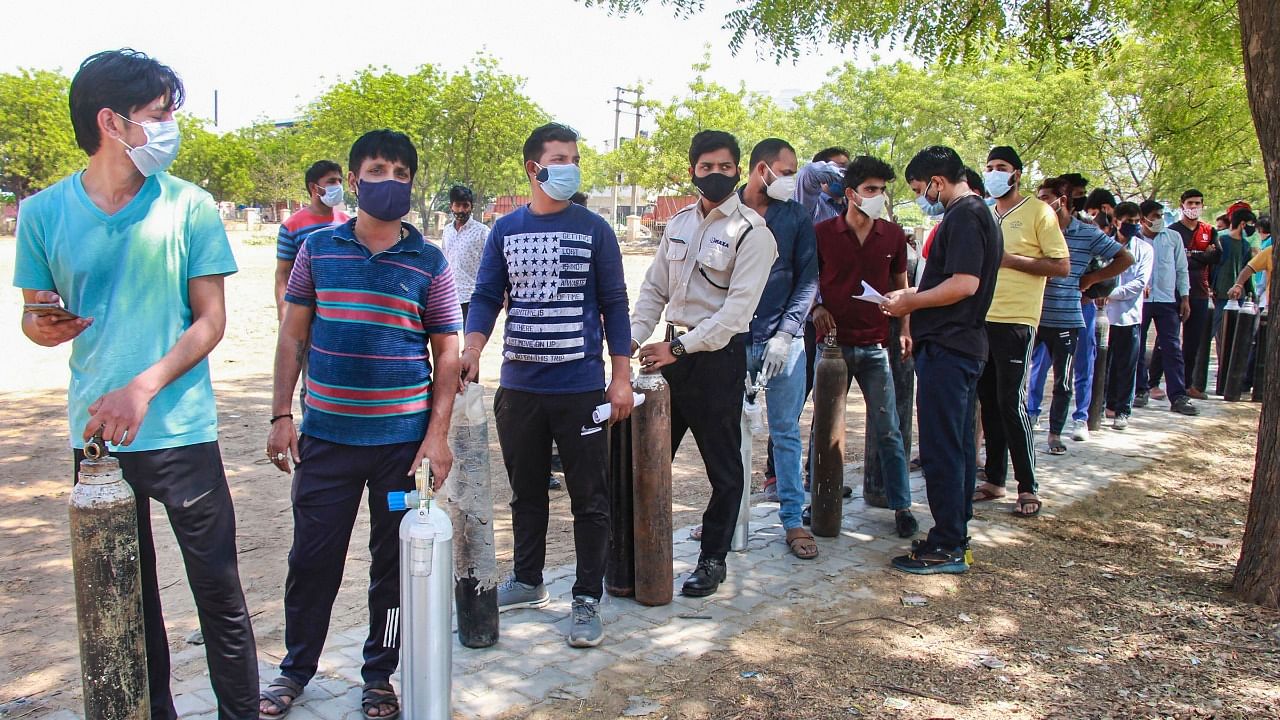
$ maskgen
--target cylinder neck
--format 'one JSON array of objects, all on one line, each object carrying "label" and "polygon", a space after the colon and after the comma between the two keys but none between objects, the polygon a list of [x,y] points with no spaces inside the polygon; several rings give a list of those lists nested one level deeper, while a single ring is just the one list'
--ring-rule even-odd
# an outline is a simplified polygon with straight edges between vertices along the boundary
[{"label": "cylinder neck", "polygon": [[111,483],[122,480],[119,464],[116,458],[109,456],[105,456],[97,459],[91,459],[87,458],[81,461],[78,476],[81,483],[94,485]]},{"label": "cylinder neck", "polygon": [[843,355],[838,344],[836,331],[834,328],[825,336],[822,349],[822,357],[834,359],[842,359]]}]

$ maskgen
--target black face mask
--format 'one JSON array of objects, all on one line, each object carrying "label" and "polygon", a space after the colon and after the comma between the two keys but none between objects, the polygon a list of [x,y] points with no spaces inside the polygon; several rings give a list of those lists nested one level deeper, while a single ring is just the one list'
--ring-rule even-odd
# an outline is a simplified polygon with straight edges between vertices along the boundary
[{"label": "black face mask", "polygon": [[737,173],[732,176],[720,173],[712,173],[705,176],[693,178],[693,184],[706,199],[714,203],[718,203],[726,199],[736,188],[739,182],[740,177]]},{"label": "black face mask", "polygon": [[454,216],[457,222],[461,223],[465,223],[469,220],[471,216],[471,212],[455,212]]},{"label": "black face mask", "polygon": [[1073,211],[1079,213],[1084,211],[1087,200],[1087,196],[1082,196],[1080,197],[1072,198],[1071,204]]}]

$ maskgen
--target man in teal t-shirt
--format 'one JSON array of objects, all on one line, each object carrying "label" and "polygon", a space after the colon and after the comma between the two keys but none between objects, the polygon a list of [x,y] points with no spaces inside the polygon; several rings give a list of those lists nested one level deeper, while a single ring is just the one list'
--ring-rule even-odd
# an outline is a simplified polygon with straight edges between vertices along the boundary
[{"label": "man in teal t-shirt", "polygon": [[73,341],[68,409],[75,468],[79,466],[85,443],[96,434],[110,444],[137,499],[145,635],[152,720],[177,719],[169,685],[169,650],[161,609],[150,518],[150,499],[163,503],[182,553],[206,644],[209,675],[221,718],[256,718],[258,678],[254,638],[238,574],[234,510],[217,442],[217,420],[207,358],[225,331],[224,277],[238,269],[210,194],[164,172],[178,152],[178,130],[172,116],[184,97],[181,81],[169,68],[138,52],[126,50],[97,53],[82,64],[70,86],[71,117],[78,145],[89,155],[89,166],[26,200],[20,208],[14,281],[28,303],[63,303],[74,319],[24,312],[22,330],[34,343],[48,347]]}]

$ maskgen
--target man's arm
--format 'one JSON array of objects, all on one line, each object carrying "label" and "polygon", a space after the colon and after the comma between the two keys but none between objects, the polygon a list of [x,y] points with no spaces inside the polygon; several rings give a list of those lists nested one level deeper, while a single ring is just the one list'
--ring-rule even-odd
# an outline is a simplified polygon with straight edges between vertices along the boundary
[{"label": "man's arm", "polygon": [[130,445],[137,434],[152,400],[159,392],[207,357],[223,336],[226,322],[223,275],[193,277],[188,282],[189,301],[192,309],[192,324],[183,333],[175,344],[162,358],[123,387],[106,393],[89,406],[90,417],[82,436],[87,441],[101,429],[103,438],[114,444]]},{"label": "man's arm", "polygon": [[1112,257],[1109,264],[1093,272],[1087,273],[1080,278],[1080,288],[1082,292],[1088,289],[1095,284],[1117,277],[1125,270],[1132,266],[1135,258],[1122,248],[1117,254]]},{"label": "man's arm", "polygon": [[[444,483],[452,469],[453,456],[448,442],[448,435],[455,398],[460,390],[460,379],[458,337],[457,332],[447,333],[433,333],[429,335],[431,354],[434,364],[432,379],[432,405],[426,434],[406,475],[412,476],[425,457],[429,461],[433,477],[433,489],[438,490]],[[454,293],[454,289],[450,287],[447,292]]]},{"label": "man's arm", "polygon": [[611,227],[604,223],[595,242],[597,250],[593,254],[592,262],[596,278],[598,310],[602,318],[604,331],[610,357],[611,372],[609,384],[606,389],[606,399],[612,407],[609,424],[629,418],[634,404],[632,387],[630,381],[630,358],[632,346],[628,313],[628,299],[622,258],[616,237]]},{"label": "man's arm", "polygon": [[1006,251],[1000,267],[1016,270],[1030,275],[1046,277],[1067,277],[1070,273],[1070,258],[1033,258],[1012,254]]},{"label": "man's arm", "polygon": [[284,297],[292,269],[294,265],[294,259],[287,260],[277,259],[277,263],[274,278],[274,289],[278,318],[278,322],[282,322],[285,314],[285,309],[286,303]]},{"label": "man's arm", "polygon": [[1186,252],[1180,238],[1175,235],[1177,242],[1174,243],[1174,256],[1176,275],[1176,288],[1180,297],[1185,298],[1189,297],[1190,286],[1189,279],[1189,273]]},{"label": "man's arm", "polygon": [[291,472],[290,459],[295,463],[300,460],[296,425],[291,413],[294,393],[308,349],[311,324],[314,316],[314,310],[311,306],[286,302],[284,314],[279,326],[273,376],[271,414],[273,418],[279,418],[271,423],[267,443],[267,454],[272,463],[285,473]]},{"label": "man's arm", "polygon": [[777,256],[777,244],[771,232],[762,225],[751,229],[737,252],[727,294],[719,310],[681,338],[681,343],[689,353],[719,349],[725,346],[733,336],[745,328],[758,304],[773,263]]},{"label": "man's arm", "polygon": [[915,291],[910,288],[891,292],[885,302],[880,305],[887,314],[897,317],[902,317],[914,311],[927,308],[949,306],[975,294],[980,286],[979,276],[957,273],[949,277],[937,286],[925,291]]},{"label": "man's arm", "polygon": [[[34,343],[46,347],[53,347],[73,339],[79,335],[93,323],[93,318],[84,318],[70,319],[47,315],[41,316],[24,311],[21,321],[22,332]],[[61,304],[61,297],[55,291],[24,289],[22,290],[24,303],[54,303]]]},{"label": "man's arm", "polygon": [[[1121,283],[1109,294],[1108,299],[1112,301],[1124,301],[1136,298],[1144,293],[1150,281],[1153,267],[1153,254],[1150,250],[1146,252],[1138,252],[1138,257],[1134,260],[1137,267],[1134,277],[1127,282]],[[1130,242],[1142,242],[1138,238]]]},{"label": "man's arm", "polygon": [[667,256],[670,245],[671,224],[668,224],[643,281],[630,319],[630,339],[633,350],[651,335],[668,301],[670,264]]},{"label": "man's arm", "polygon": [[793,337],[800,336],[803,332],[804,322],[818,292],[818,263],[816,247],[816,235],[810,217],[801,215],[797,212],[797,221],[799,228],[793,249],[793,261],[794,274],[792,292],[784,305],[782,317],[777,328],[777,332],[785,332]]}]

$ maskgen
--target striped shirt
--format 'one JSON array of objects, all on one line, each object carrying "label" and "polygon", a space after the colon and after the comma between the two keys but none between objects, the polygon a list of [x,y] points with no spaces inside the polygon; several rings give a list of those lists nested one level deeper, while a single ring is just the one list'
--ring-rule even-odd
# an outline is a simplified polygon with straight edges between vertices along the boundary
[{"label": "striped shirt", "polygon": [[461,330],[461,314],[451,273],[440,249],[425,242],[418,230],[404,223],[405,237],[390,249],[374,254],[355,239],[353,219],[343,225],[313,232],[299,251],[285,294],[285,301],[314,308],[308,362],[303,433],[327,441],[351,445],[379,445],[419,441],[425,436],[431,401],[431,368],[427,336]]},{"label": "striped shirt", "polygon": [[469,311],[466,330],[490,336],[505,299],[509,301],[505,330],[501,387],[542,394],[569,394],[604,389],[603,343],[606,335],[611,355],[629,356],[631,343],[627,295],[620,251],[615,234],[603,218],[578,205],[570,204],[565,210],[544,215],[536,215],[525,206],[495,222],[485,246]]},{"label": "striped shirt", "polygon": [[342,224],[348,221],[349,216],[343,212],[335,210],[331,216],[316,215],[308,206],[290,215],[280,226],[277,241],[277,259],[289,262],[294,261],[300,247],[308,235],[318,230]]},{"label": "striped shirt", "polygon": [[1080,281],[1094,257],[1110,261],[1124,248],[1119,243],[1104,234],[1096,226],[1073,217],[1064,234],[1070,254],[1071,270],[1066,277],[1048,277],[1043,301],[1040,326],[1055,328],[1081,328],[1085,326],[1081,305]]}]

